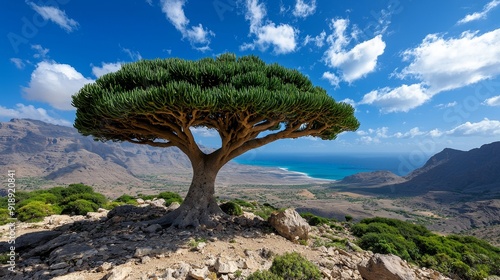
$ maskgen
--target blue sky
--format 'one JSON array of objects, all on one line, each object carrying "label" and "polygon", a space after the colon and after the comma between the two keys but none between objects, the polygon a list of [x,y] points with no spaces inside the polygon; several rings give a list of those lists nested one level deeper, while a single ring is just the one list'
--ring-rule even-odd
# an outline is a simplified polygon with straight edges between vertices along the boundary
[{"label": "blue sky", "polygon": [[[408,152],[413,160],[436,153],[446,147],[468,150],[500,139],[500,1],[431,0],[343,1],[296,0],[267,1],[259,0],[211,0],[207,1],[163,0],[106,1],[44,0],[40,1],[1,1],[0,33],[2,34],[0,68],[2,74],[0,108],[0,122],[14,118],[30,118],[71,126],[76,112],[71,106],[71,95],[103,74],[119,69],[121,64],[142,59],[177,57],[195,59],[231,52],[241,55],[256,54],[269,63],[276,62],[287,67],[298,69],[337,100],[351,103],[361,124],[359,131],[342,134],[335,141],[322,141],[312,138],[279,141],[262,148],[261,151],[330,152]],[[198,140],[205,145],[216,145],[218,139],[212,131],[196,129]]]}]

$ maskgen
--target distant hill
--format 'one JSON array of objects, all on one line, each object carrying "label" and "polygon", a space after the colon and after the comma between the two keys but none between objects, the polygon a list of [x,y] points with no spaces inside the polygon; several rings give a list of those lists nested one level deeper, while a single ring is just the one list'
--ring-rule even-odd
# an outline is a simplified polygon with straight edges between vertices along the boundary
[{"label": "distant hill", "polygon": [[190,164],[187,158],[177,149],[162,149],[154,148],[144,145],[136,145],[125,143],[109,142],[103,143],[81,135],[74,128],[49,124],[41,121],[24,119],[14,119],[9,122],[0,124],[0,165],[10,169],[15,169],[18,177],[37,177],[60,183],[80,182],[89,184],[108,185],[126,182],[132,185],[141,184],[141,180],[135,176],[145,174],[164,174],[170,171],[179,170],[190,170]]},{"label": "distant hill", "polygon": [[406,176],[401,177],[387,171],[379,171],[363,173],[359,173],[345,178],[337,184],[345,186],[351,189],[365,190],[371,192],[401,195],[418,195],[427,193],[432,191],[461,193],[464,194],[473,194],[477,193],[486,194],[500,194],[500,142],[495,142],[467,151],[463,151],[447,148],[431,157],[424,166],[415,170]]},{"label": "distant hill", "polygon": [[412,172],[405,177],[407,181],[397,186],[397,190],[404,192],[414,192],[418,193],[432,191],[445,191],[465,193],[500,193],[500,142],[494,142],[466,152],[452,149],[446,149],[430,158],[424,166]]},{"label": "distant hill", "polygon": [[[188,158],[178,148],[158,148],[145,145],[115,142],[104,142],[94,141],[92,137],[83,137],[75,128],[49,124],[41,121],[25,119],[13,119],[8,122],[0,122],[0,168],[5,171],[0,174],[0,179],[6,176],[6,170],[12,169],[16,170],[16,175],[23,183],[17,186],[32,189],[59,184],[81,183],[99,187],[99,191],[116,196],[132,188],[136,190],[150,189],[148,184],[152,184],[187,185],[191,182],[192,169]],[[306,184],[322,182],[282,170],[241,165],[230,162],[219,173],[217,180],[218,185],[259,184],[277,185],[282,184]],[[155,182],[147,181],[153,177],[158,178]],[[213,148],[201,147],[206,152]]]}]

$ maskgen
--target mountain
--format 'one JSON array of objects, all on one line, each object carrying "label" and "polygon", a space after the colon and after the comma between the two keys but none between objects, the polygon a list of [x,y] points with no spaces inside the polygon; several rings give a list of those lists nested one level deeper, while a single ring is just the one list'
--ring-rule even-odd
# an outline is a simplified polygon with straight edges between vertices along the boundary
[{"label": "mountain", "polygon": [[16,170],[16,175],[21,178],[40,178],[58,183],[80,182],[93,185],[113,185],[126,182],[133,185],[137,185],[143,183],[136,176],[146,174],[162,174],[175,170],[190,170],[190,164],[186,157],[177,149],[158,149],[143,145],[135,145],[124,143],[95,141],[90,137],[85,137],[79,134],[74,128],[49,124],[41,121],[25,119],[14,119],[7,123],[0,123],[0,166]]},{"label": "mountain", "polygon": [[[136,191],[148,190],[159,185],[168,185],[185,186],[190,183],[192,171],[188,158],[178,148],[159,148],[143,145],[110,141],[106,142],[94,141],[92,137],[83,137],[75,128],[49,124],[41,121],[26,119],[13,119],[8,122],[0,122],[0,167],[5,170],[0,174],[0,178],[5,177],[8,170],[15,170],[19,188],[26,189],[33,189],[60,184],[82,183],[93,186],[98,190],[112,196],[116,196],[132,188]],[[241,165],[230,162],[219,173],[217,184],[223,186],[245,184],[267,184],[271,185],[290,184],[306,184],[322,182],[282,170]],[[208,152],[210,148],[200,147]]]},{"label": "mountain", "polygon": [[495,142],[467,151],[461,151],[448,148],[430,158],[424,166],[412,172],[405,177],[407,181],[398,185],[396,189],[402,192],[414,192],[419,193],[431,191],[446,191],[464,193],[500,193],[500,142]]},{"label": "mountain", "polygon": [[334,185],[343,186],[351,190],[355,190],[396,195],[419,195],[431,192],[448,192],[459,193],[468,195],[477,194],[482,194],[493,197],[500,195],[500,142],[495,142],[467,151],[463,151],[447,148],[431,157],[422,167],[415,170],[409,174],[403,177],[398,176],[388,171],[380,171],[361,173],[356,174],[346,177]]}]

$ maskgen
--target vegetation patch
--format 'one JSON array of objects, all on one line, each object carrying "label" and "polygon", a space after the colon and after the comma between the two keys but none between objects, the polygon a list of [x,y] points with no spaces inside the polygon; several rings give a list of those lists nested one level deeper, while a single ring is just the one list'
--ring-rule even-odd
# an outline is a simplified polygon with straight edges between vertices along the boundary
[{"label": "vegetation patch", "polygon": [[274,258],[272,265],[268,271],[256,271],[246,279],[253,280],[287,280],[291,279],[298,280],[317,280],[322,279],[322,275],[318,267],[298,253],[295,252],[291,253],[286,253]]},{"label": "vegetation patch", "polygon": [[422,226],[398,220],[385,218],[370,218],[362,220],[351,228],[352,233],[359,238],[358,243],[362,249],[384,254],[395,254],[406,260],[423,267],[428,267],[439,271],[452,278],[469,279],[483,279],[490,275],[500,275],[500,249],[474,237],[452,235],[448,236],[438,236]]}]

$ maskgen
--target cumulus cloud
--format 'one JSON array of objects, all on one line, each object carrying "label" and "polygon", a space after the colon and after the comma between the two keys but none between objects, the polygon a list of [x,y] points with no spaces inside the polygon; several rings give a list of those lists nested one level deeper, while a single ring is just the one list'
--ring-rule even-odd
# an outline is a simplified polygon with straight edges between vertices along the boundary
[{"label": "cumulus cloud", "polygon": [[50,50],[46,48],[44,48],[40,45],[39,44],[37,45],[31,45],[31,48],[37,52],[33,55],[34,58],[38,58],[42,59],[46,58],[48,53]]},{"label": "cumulus cloud", "polygon": [[99,77],[100,77],[108,73],[116,72],[117,71],[121,69],[122,65],[123,64],[119,62],[113,63],[106,63],[102,62],[101,65],[101,67],[95,66],[92,67],[92,72],[94,76]]},{"label": "cumulus cloud", "polygon": [[323,73],[322,78],[328,80],[330,84],[336,88],[340,87],[339,86],[340,81],[341,81],[339,77],[332,73],[328,71]]},{"label": "cumulus cloud", "polygon": [[378,59],[384,52],[386,45],[382,38],[382,35],[377,35],[371,39],[367,40],[356,45],[350,49],[346,49],[352,39],[345,33],[350,22],[345,19],[334,19],[329,27],[333,30],[332,34],[327,37],[327,41],[329,45],[329,49],[324,53],[324,60],[327,65],[337,70],[341,80],[350,83],[364,77],[368,74],[375,71],[376,69]]},{"label": "cumulus cloud", "polygon": [[313,37],[310,35],[306,35],[303,45],[305,46],[310,43],[312,42],[313,43],[318,47],[320,48],[324,46],[325,43],[326,33],[325,31],[322,31],[320,34],[314,37]]},{"label": "cumulus cloud", "polygon": [[194,48],[201,51],[205,51],[210,49],[209,46],[211,37],[215,36],[215,33],[205,28],[200,24],[196,26],[189,26],[189,21],[184,12],[183,7],[187,0],[161,0],[162,10],[166,15],[167,18],[182,35],[183,37],[188,39],[192,46]]},{"label": "cumulus cloud", "polygon": [[447,132],[446,134],[453,136],[495,136],[500,135],[500,121],[496,120],[490,120],[486,118],[481,121],[475,123],[467,122],[462,124]]},{"label": "cumulus cloud", "polygon": [[494,0],[486,4],[481,12],[477,12],[470,14],[466,15],[465,17],[458,21],[458,24],[462,24],[477,20],[484,19],[486,18],[488,13],[494,8],[500,4],[500,0]]},{"label": "cumulus cloud", "polygon": [[316,9],[316,0],[311,0],[309,4],[307,4],[302,0],[297,0],[293,11],[293,15],[297,17],[301,17],[304,18],[309,16],[315,13]]},{"label": "cumulus cloud", "polygon": [[50,116],[46,110],[42,108],[36,108],[32,105],[26,105],[18,103],[15,108],[7,108],[0,105],[0,117],[13,118],[27,118],[36,120],[40,120],[45,122],[54,124],[59,125],[70,126],[73,124],[67,120],[55,118]]},{"label": "cumulus cloud", "polygon": [[56,7],[46,6],[40,6],[32,2],[27,2],[28,5],[39,14],[41,15],[44,20],[50,20],[58,25],[67,32],[71,32],[78,28],[79,24],[74,20],[68,17],[65,12],[61,10]]},{"label": "cumulus cloud", "polygon": [[484,104],[488,106],[500,106],[500,94],[499,96],[495,96],[487,99],[485,100]]},{"label": "cumulus cloud", "polygon": [[33,100],[48,103],[53,107],[60,110],[73,110],[74,108],[71,104],[71,96],[77,92],[84,85],[95,81],[85,77],[71,66],[67,64],[60,64],[55,62],[43,61],[37,64],[36,68],[31,75],[31,79],[28,87],[23,87],[24,97],[29,100]]},{"label": "cumulus cloud", "polygon": [[431,97],[422,86],[421,84],[403,85],[396,88],[390,88],[388,87],[372,91],[364,95],[363,99],[358,104],[370,104],[379,107],[381,112],[385,113],[396,112],[406,112],[421,105],[430,99]]},{"label": "cumulus cloud", "polygon": [[400,78],[413,78],[421,81],[409,86],[404,84],[396,88],[385,88],[369,92],[363,98],[360,104],[372,104],[380,107],[382,112],[406,112],[423,104],[437,94],[441,92],[468,86],[484,80],[494,78],[500,74],[500,28],[480,35],[476,32],[465,32],[456,38],[445,38],[436,34],[427,35],[420,45],[415,48],[403,51],[403,60],[410,63],[400,72],[395,75]]},{"label": "cumulus cloud", "polygon": [[458,104],[455,100],[454,102],[452,102],[445,104],[439,104],[434,107],[440,108],[440,109],[453,107],[457,105]]},{"label": "cumulus cloud", "polygon": [[24,69],[25,65],[25,64],[22,59],[18,58],[10,58],[10,60],[16,67],[16,68],[20,69]]},{"label": "cumulus cloud", "polygon": [[420,80],[429,87],[429,92],[436,94],[442,91],[454,89],[476,83],[480,81],[494,77],[500,74],[500,36],[500,28],[480,35],[476,32],[463,32],[460,37],[446,39],[441,36],[434,34],[427,35],[421,44],[413,49],[406,50],[404,53],[404,60],[411,63],[401,71],[401,77],[414,77]]},{"label": "cumulus cloud", "polygon": [[253,49],[256,47],[263,51],[264,51],[272,45],[274,54],[283,54],[290,53],[296,50],[297,46],[297,42],[296,38],[298,31],[293,27],[287,24],[281,24],[277,25],[273,22],[269,21],[265,24],[263,22],[267,12],[263,3],[259,3],[258,0],[246,0],[246,12],[245,17],[250,23],[250,35],[253,35],[257,38],[251,43],[245,43],[239,48],[242,50]]},{"label": "cumulus cloud", "polygon": [[426,132],[420,131],[421,130],[417,127],[415,127],[409,130],[409,131],[404,133],[398,132],[394,134],[394,137],[399,138],[414,138],[414,137],[426,134]]}]

